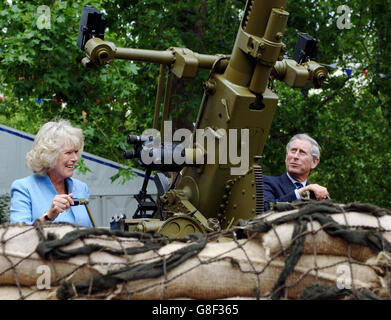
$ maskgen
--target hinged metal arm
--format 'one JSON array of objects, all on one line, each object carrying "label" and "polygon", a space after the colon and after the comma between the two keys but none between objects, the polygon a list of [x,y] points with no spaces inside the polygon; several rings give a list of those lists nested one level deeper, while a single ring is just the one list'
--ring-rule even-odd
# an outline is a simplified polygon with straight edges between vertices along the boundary
[{"label": "hinged metal arm", "polygon": [[[91,38],[85,45],[85,51],[87,56],[81,61],[85,67],[91,67],[95,65],[101,66],[113,63],[115,59],[132,60],[142,62],[157,63],[163,65],[171,66],[173,74],[180,78],[193,78],[197,75],[199,68],[208,69],[213,69],[218,72],[223,72],[228,64],[227,59],[220,59],[222,55],[209,55],[196,53],[186,48],[182,48],[172,47],[164,51],[140,49],[126,48],[116,47],[114,43],[103,40],[99,38]],[[213,66],[217,60],[220,60],[217,66]]]}]

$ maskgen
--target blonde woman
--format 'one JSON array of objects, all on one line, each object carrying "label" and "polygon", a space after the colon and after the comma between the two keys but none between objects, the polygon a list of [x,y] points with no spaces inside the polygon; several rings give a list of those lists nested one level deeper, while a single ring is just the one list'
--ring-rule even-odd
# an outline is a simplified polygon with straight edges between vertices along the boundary
[{"label": "blonde woman", "polygon": [[85,206],[74,206],[73,198],[89,198],[89,190],[86,184],[72,177],[75,166],[81,155],[84,144],[84,137],[81,129],[74,127],[66,120],[47,122],[41,127],[35,138],[32,150],[26,154],[26,166],[33,171],[33,175],[14,181],[10,189],[11,198],[10,219],[12,223],[21,223],[32,224],[35,220],[61,222],[67,222],[83,226],[92,226],[88,213]]}]

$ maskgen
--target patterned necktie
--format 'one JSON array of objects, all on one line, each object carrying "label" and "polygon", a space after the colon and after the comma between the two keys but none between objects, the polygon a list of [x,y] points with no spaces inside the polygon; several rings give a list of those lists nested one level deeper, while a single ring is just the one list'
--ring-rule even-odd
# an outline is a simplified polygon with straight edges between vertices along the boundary
[{"label": "patterned necktie", "polygon": [[303,187],[303,185],[301,183],[297,182],[294,183],[296,187],[296,189],[299,189]]}]

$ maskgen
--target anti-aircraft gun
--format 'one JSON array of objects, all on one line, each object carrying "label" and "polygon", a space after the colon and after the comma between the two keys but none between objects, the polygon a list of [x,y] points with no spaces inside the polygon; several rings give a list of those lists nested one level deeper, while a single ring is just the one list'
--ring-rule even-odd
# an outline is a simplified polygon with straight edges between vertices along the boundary
[{"label": "anti-aircraft gun", "polygon": [[[186,48],[172,47],[164,51],[127,48],[121,48],[110,42],[104,41],[104,29],[105,19],[100,11],[92,7],[83,7],[78,45],[87,54],[82,62],[85,67],[109,65],[120,59],[161,64],[157,91],[153,126],[157,130],[162,101],[165,72],[168,71],[165,87],[160,136],[154,135],[128,136],[128,142],[134,146],[134,150],[125,151],[125,158],[138,158],[140,164],[147,169],[142,191],[136,196],[139,206],[132,219],[122,218],[110,227],[133,231],[156,232],[172,237],[179,237],[196,232],[210,232],[232,227],[241,219],[249,219],[264,212],[262,168],[259,163],[278,102],[278,97],[268,85],[270,79],[283,81],[293,88],[303,87],[310,83],[319,88],[328,76],[326,68],[314,61],[317,50],[317,41],[306,34],[300,35],[293,58],[284,58],[287,48],[282,41],[289,14],[285,9],[287,0],[248,0],[231,55],[213,55],[196,53]],[[167,122],[173,74],[179,78],[194,78],[200,68],[210,69],[210,75],[204,85],[204,93],[193,132],[184,131],[174,142]],[[158,192],[157,201],[146,193],[146,186],[153,170],[174,173],[170,181],[160,173],[155,175]]]}]

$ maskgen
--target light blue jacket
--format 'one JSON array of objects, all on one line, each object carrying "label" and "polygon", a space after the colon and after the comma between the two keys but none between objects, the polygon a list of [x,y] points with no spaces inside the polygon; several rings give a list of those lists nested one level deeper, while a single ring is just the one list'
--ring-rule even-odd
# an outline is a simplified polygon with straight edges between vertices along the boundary
[{"label": "light blue jacket", "polygon": [[[10,223],[22,223],[31,224],[49,210],[53,199],[57,192],[48,175],[39,176],[33,173],[33,175],[20,179],[14,181],[11,186],[10,193],[11,197],[10,218]],[[88,213],[84,205],[73,206],[67,211],[61,212],[53,222],[67,222],[82,226],[92,226]],[[74,178],[67,178],[65,181],[67,185],[67,189],[69,193],[73,193],[73,198],[89,198],[89,190],[86,184]]]}]

